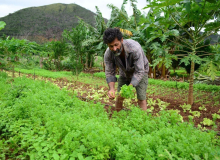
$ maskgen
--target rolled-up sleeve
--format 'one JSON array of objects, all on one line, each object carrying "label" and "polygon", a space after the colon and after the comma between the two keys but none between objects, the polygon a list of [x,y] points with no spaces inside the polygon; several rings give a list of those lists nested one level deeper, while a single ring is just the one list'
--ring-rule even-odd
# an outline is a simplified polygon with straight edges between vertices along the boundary
[{"label": "rolled-up sleeve", "polygon": [[143,77],[145,73],[144,62],[144,53],[141,52],[143,52],[142,49],[137,49],[135,54],[134,55],[134,64],[135,70],[130,83],[135,87],[137,86]]},{"label": "rolled-up sleeve", "polygon": [[105,71],[106,79],[107,83],[114,82],[118,81],[117,80],[117,78],[115,76],[116,70],[116,66],[114,61],[111,57],[111,54],[109,50],[107,49],[104,55]]}]

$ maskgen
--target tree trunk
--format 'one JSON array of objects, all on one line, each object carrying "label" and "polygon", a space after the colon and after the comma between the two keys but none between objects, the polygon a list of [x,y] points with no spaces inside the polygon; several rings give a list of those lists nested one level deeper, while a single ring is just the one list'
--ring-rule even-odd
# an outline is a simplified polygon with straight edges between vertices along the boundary
[{"label": "tree trunk", "polygon": [[90,68],[92,68],[93,59],[93,55],[91,55],[90,60]]},{"label": "tree trunk", "polygon": [[89,56],[87,51],[86,56],[86,68],[88,68],[88,60]]},{"label": "tree trunk", "polygon": [[153,78],[153,71],[152,67],[149,66],[149,73],[148,74],[150,78]]},{"label": "tree trunk", "polygon": [[104,53],[103,55],[103,72],[105,72],[105,68],[104,57]]},{"label": "tree trunk", "polygon": [[166,69],[164,64],[162,64],[162,77],[165,78],[166,78],[166,74],[165,73]]},{"label": "tree trunk", "polygon": [[56,63],[56,70],[59,71],[59,62],[57,58]]},{"label": "tree trunk", "polygon": [[191,67],[190,74],[189,85],[188,98],[188,102],[187,103],[191,105],[193,104],[193,88],[194,74],[194,67],[195,65],[193,61],[191,61]]},{"label": "tree trunk", "polygon": [[153,70],[153,78],[156,79],[156,66]]},{"label": "tree trunk", "polygon": [[40,60],[40,68],[43,68],[43,57],[41,57]]},{"label": "tree trunk", "polygon": [[76,72],[77,80],[78,78],[78,72],[77,67],[75,68]]},{"label": "tree trunk", "polygon": [[15,76],[14,65],[12,67],[12,76],[14,79]]},{"label": "tree trunk", "polygon": [[81,54],[80,56],[80,61],[82,65],[83,63],[83,59]]}]

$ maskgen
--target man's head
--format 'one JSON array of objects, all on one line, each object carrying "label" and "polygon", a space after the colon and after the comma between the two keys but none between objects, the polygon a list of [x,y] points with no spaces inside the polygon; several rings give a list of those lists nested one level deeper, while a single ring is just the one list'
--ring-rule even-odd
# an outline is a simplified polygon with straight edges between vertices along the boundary
[{"label": "man's head", "polygon": [[113,52],[115,56],[119,56],[123,50],[122,41],[123,43],[123,38],[122,34],[119,29],[115,28],[109,28],[104,32],[103,39],[104,43],[106,43],[111,51]]}]

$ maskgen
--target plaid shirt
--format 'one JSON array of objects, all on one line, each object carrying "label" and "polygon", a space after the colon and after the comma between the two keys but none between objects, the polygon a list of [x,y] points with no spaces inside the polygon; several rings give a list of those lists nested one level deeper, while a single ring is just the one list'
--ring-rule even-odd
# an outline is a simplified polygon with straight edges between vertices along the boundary
[{"label": "plaid shirt", "polygon": [[116,66],[120,67],[119,68],[119,75],[124,78],[131,79],[131,83],[134,87],[137,86],[145,74],[148,74],[149,69],[149,65],[148,61],[140,44],[136,41],[129,39],[124,39],[123,41],[123,45],[125,53],[125,58],[126,68],[123,64],[119,56],[114,56],[113,52],[108,48],[106,50],[104,56],[104,60],[106,68],[105,69],[106,79],[107,83],[112,82],[116,82],[117,78],[115,77],[116,71]]}]

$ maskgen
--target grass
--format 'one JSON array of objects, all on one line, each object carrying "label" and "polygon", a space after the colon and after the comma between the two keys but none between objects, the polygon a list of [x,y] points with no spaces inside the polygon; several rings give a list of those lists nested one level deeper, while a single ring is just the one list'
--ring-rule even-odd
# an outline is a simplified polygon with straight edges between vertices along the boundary
[{"label": "grass", "polygon": [[187,70],[183,69],[175,70],[175,73],[174,70],[170,69],[170,75],[171,77],[175,76],[182,77],[188,77],[189,76],[186,71]]},{"label": "grass", "polygon": [[54,78],[70,77],[72,76],[72,73],[68,71],[64,71],[54,72],[48,70],[36,68],[34,69],[25,69],[15,68],[15,71],[27,74],[34,74],[39,76]]}]

